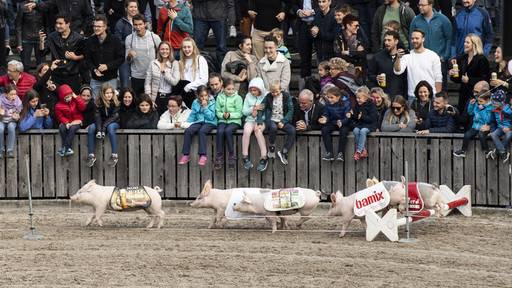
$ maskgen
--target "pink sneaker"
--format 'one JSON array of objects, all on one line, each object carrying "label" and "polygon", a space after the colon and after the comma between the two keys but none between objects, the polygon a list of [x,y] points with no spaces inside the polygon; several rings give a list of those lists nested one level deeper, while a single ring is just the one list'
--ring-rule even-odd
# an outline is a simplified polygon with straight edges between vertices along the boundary
[{"label": "pink sneaker", "polygon": [[205,155],[201,155],[199,159],[198,164],[200,166],[205,166],[207,161],[207,157]]},{"label": "pink sneaker", "polygon": [[361,152],[357,151],[356,151],[354,155],[354,160],[358,161],[359,160],[361,159]]},{"label": "pink sneaker", "polygon": [[368,156],[368,152],[366,148],[365,147],[361,153],[361,158],[367,158]]},{"label": "pink sneaker", "polygon": [[182,165],[187,164],[190,160],[190,156],[188,155],[182,155],[182,156],[179,161],[178,164]]}]

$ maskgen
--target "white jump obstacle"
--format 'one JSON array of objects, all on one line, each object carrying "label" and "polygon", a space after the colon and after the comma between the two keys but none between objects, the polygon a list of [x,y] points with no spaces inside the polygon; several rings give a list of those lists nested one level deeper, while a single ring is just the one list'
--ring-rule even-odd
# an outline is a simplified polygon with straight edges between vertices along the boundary
[{"label": "white jump obstacle", "polygon": [[[370,210],[366,212],[366,241],[373,241],[381,231],[390,241],[396,242],[399,240],[398,231],[398,227],[405,225],[407,221],[406,217],[397,219],[397,209],[390,209],[382,218],[373,211]],[[456,195],[451,189],[445,185],[441,185],[440,189],[446,204],[441,213],[444,217],[449,214],[455,208],[461,212],[465,217],[472,217],[471,204],[471,185],[464,185]],[[408,217],[409,222],[416,222],[435,215],[435,210],[423,210]]]}]

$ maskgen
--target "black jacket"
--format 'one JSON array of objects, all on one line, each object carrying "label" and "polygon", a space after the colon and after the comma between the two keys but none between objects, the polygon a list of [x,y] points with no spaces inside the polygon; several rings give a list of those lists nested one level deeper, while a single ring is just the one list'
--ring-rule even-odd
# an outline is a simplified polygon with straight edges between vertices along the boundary
[{"label": "black jacket", "polygon": [[[340,25],[337,25],[336,28],[335,42],[336,42],[335,52],[337,57],[341,57],[348,62],[354,64],[354,66],[360,66],[366,68],[366,57],[369,50],[369,42],[367,37],[360,27],[356,36],[357,42],[357,46],[361,46],[365,49],[361,51],[357,51],[357,47],[350,47],[346,38],[344,31],[344,29],[340,29]],[[342,55],[342,51],[347,50],[349,51],[349,55]]]},{"label": "black jacket", "polygon": [[[104,7],[104,13],[106,16],[108,20],[108,25],[111,29],[111,31],[114,31],[113,27],[114,28],[118,20],[122,18],[125,14],[125,10],[124,5],[125,5],[125,1],[121,0],[105,0]],[[113,14],[109,15],[108,11],[110,10],[111,8],[114,12]]]},{"label": "black jacket", "polygon": [[107,126],[112,123],[120,121],[119,120],[119,107],[115,107],[113,102],[109,108],[104,107],[103,105],[99,107],[97,107],[95,116],[96,130],[97,131],[105,132]]},{"label": "black jacket", "polygon": [[249,0],[249,9],[258,13],[255,18],[254,23],[254,28],[260,30],[268,32],[275,28],[281,28],[281,23],[276,18],[277,14],[281,12],[285,12],[286,5],[286,1],[272,0]]},{"label": "black jacket", "polygon": [[87,104],[85,109],[82,113],[83,117],[82,126],[83,128],[87,128],[87,127],[95,122],[97,108],[95,104],[94,105],[94,100],[92,97]]},{"label": "black jacket", "polygon": [[144,114],[138,110],[132,114],[130,119],[129,120],[126,124],[126,128],[129,129],[156,129],[159,119],[158,111],[154,110]]},{"label": "black jacket", "polygon": [[[87,68],[91,73],[92,79],[102,82],[117,78],[117,70],[124,60],[124,56],[125,52],[121,41],[116,37],[110,33],[108,33],[103,43],[101,43],[96,35],[92,36],[86,40],[85,49],[85,63]],[[98,68],[99,64],[106,64],[108,68],[106,71],[102,72],[103,76],[99,77],[94,73],[94,69]]]},{"label": "black jacket", "polygon": [[455,130],[455,121],[454,116],[447,113],[446,109],[440,113],[432,109],[429,113],[429,115],[425,123],[425,129],[428,129],[430,133],[453,133]]},{"label": "black jacket", "polygon": [[317,57],[319,61],[323,61],[328,60],[333,57],[334,53],[334,43],[336,31],[336,26],[337,24],[334,17],[334,9],[331,8],[325,16],[320,10],[315,10],[315,16],[313,21],[313,25],[318,27],[319,31],[314,41],[315,46],[317,53]]},{"label": "black jacket", "polygon": [[[367,128],[371,132],[375,131],[378,127],[377,127],[379,119],[379,115],[375,103],[370,99],[361,105],[356,104],[353,110],[351,117],[352,122],[354,128]],[[359,118],[359,114],[362,116]]]},{"label": "black jacket", "polygon": [[84,41],[82,35],[72,30],[67,39],[63,39],[58,32],[54,31],[48,35],[45,44],[45,48],[42,52],[44,56],[49,53],[51,54],[52,61],[58,59],[63,60],[63,64],[58,66],[53,72],[54,76],[66,77],[80,74],[79,73],[80,63],[82,61],[74,61],[66,59],[65,56],[66,51],[70,51],[75,53],[77,55],[83,55],[84,45]]},{"label": "black jacket", "polygon": [[374,54],[374,57],[369,61],[368,66],[368,77],[371,87],[377,87],[379,86],[376,79],[376,76],[382,73],[386,73],[386,85],[383,89],[390,97],[391,100],[397,95],[407,96],[407,71],[400,75],[396,75],[393,70],[394,58],[389,54],[387,50],[381,49],[378,53]]},{"label": "black jacket", "polygon": [[[467,53],[457,57],[457,61],[459,68],[459,77],[450,76],[450,78],[453,82],[460,83],[458,106],[459,111],[462,112],[467,108],[467,104],[469,100],[473,95],[473,88],[476,83],[483,80],[488,81],[490,80],[490,65],[488,59],[483,55],[475,55],[470,63],[468,65],[468,57]],[[462,75],[465,75],[466,73],[469,79],[468,83],[461,83]]]},{"label": "black jacket", "polygon": [[60,14],[69,16],[71,19],[71,30],[78,32],[84,31],[87,36],[92,30],[92,24],[94,16],[93,13],[90,0],[48,0],[44,1],[41,1],[37,4],[36,9],[48,14],[58,15]]},{"label": "black jacket", "polygon": [[[311,109],[307,112],[308,114],[309,124],[308,124],[306,129],[307,131],[312,130],[320,130],[321,128],[321,124],[319,124],[318,119],[322,116],[324,107],[325,106],[320,103],[314,103]],[[297,109],[297,110],[294,117],[294,122],[296,123],[299,121],[304,121],[305,123],[305,112],[299,109]]]},{"label": "black jacket", "polygon": [[35,41],[39,42],[39,31],[45,27],[45,23],[43,15],[39,11],[35,10],[28,12],[24,7],[25,4],[29,3],[29,1],[25,1],[18,3],[18,10],[16,18],[16,35],[17,45],[21,46],[23,40],[27,41]]},{"label": "black jacket", "polygon": [[206,21],[227,21],[228,25],[235,25],[236,18],[235,5],[235,0],[193,0],[192,3],[193,7],[192,12],[193,19],[198,19]]},{"label": "black jacket", "polygon": [[416,115],[416,120],[420,119],[424,120],[420,123],[416,125],[416,130],[423,130],[427,129],[426,126],[426,120],[428,119],[430,111],[433,111],[433,103],[431,100],[423,105],[422,106],[419,100],[420,99],[415,99],[411,105],[410,108],[414,110]]}]

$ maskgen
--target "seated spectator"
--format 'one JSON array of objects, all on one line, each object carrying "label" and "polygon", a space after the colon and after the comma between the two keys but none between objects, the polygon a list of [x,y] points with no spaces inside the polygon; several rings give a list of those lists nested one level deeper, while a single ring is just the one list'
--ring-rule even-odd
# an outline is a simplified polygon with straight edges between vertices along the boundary
[{"label": "seated spectator", "polygon": [[178,52],[174,56],[175,59],[179,59],[179,52],[183,39],[194,33],[193,32],[193,21],[191,12],[186,3],[177,3],[181,1],[173,0],[165,0],[165,5],[160,9],[157,24],[157,33],[163,41],[169,42],[172,48],[172,51]]},{"label": "seated spectator", "polygon": [[[493,151],[489,149],[487,142],[487,137],[490,131],[494,116],[492,111],[494,108],[490,99],[489,93],[484,93],[489,91],[486,87],[480,91],[478,98],[472,98],[469,102],[467,110],[469,116],[472,116],[473,121],[469,130],[465,132],[461,150],[457,150],[452,154],[456,157],[460,157],[464,158],[470,141],[472,139],[477,135],[480,141],[481,147],[487,159],[493,157]],[[478,82],[475,86],[480,84]]]},{"label": "seated spectator", "polygon": [[388,109],[391,103],[388,96],[382,89],[383,88],[375,87],[373,88],[372,88],[370,93],[371,97],[376,105],[378,114],[378,120],[377,127],[376,131],[380,131],[380,127],[381,127],[384,116],[384,115]]},{"label": "seated spectator", "polygon": [[[47,109],[49,109],[51,118],[55,120],[55,106],[59,98],[57,92],[57,85],[51,80],[52,68],[56,68],[56,64],[43,62],[37,67],[36,72],[36,77],[37,81],[34,86],[34,90],[39,93],[39,100],[40,104],[45,104]],[[58,123],[55,121],[53,121],[53,128],[57,128]]]},{"label": "seated spectator", "polygon": [[288,154],[294,144],[296,132],[293,123],[294,107],[292,99],[289,93],[281,89],[281,85],[279,80],[274,80],[270,85],[270,91],[263,103],[265,107],[263,112],[265,119],[265,127],[268,132],[269,138],[269,147],[268,158],[275,158],[276,147],[275,144],[277,130],[283,130],[286,134],[286,139],[283,148],[276,152],[280,160],[284,165],[288,165]]},{"label": "seated spectator", "polygon": [[178,95],[181,95],[186,106],[190,108],[196,97],[195,93],[198,87],[202,85],[206,85],[208,81],[208,65],[206,59],[202,56],[200,54],[195,42],[192,38],[188,37],[183,40],[180,52],[179,68],[180,74],[180,80],[174,92]]},{"label": "seated spectator", "polygon": [[82,128],[86,129],[92,124],[95,122],[96,108],[96,106],[93,99],[92,98],[92,88],[89,86],[85,84],[81,86],[79,91],[80,93],[79,97],[82,99],[86,106],[85,110],[82,111],[83,118],[82,121]]},{"label": "seated spectator", "polygon": [[215,72],[213,72],[209,74],[208,84],[209,90],[208,88],[209,95],[209,99],[217,99],[217,97],[223,90],[224,82],[220,74]]},{"label": "seated spectator", "polygon": [[498,46],[496,49],[494,54],[495,58],[494,62],[490,70],[492,72],[491,77],[490,86],[497,90],[501,90],[505,92],[505,94],[509,95],[508,98],[510,98],[510,94],[512,94],[512,78],[507,68],[508,61],[504,59],[503,52],[502,48]]},{"label": "seated spectator", "polygon": [[433,97],[433,89],[427,81],[420,81],[417,85],[414,92],[415,98],[411,104],[410,108],[415,111],[416,117],[416,130],[425,130],[425,124],[428,118],[429,113],[433,107],[432,95]]},{"label": "seated spectator", "polygon": [[173,51],[169,43],[164,41],[159,44],[157,58],[151,62],[146,74],[145,84],[144,89],[146,94],[150,95],[156,106],[159,116],[167,110],[166,106],[172,94],[172,86],[175,86],[180,80],[179,63],[173,59]]},{"label": "seated spectator", "polygon": [[262,78],[256,77],[249,82],[249,91],[245,97],[242,111],[245,118],[244,130],[242,138],[242,149],[243,165],[246,170],[250,170],[253,166],[249,156],[250,135],[254,132],[261,154],[259,163],[257,167],[257,171],[261,172],[265,171],[268,165],[267,150],[263,132],[265,128],[265,117],[263,113],[265,97],[267,93]]},{"label": "seated spectator", "polygon": [[[22,102],[18,96],[16,90],[16,86],[12,84],[8,84],[5,89],[5,93],[0,95],[0,159],[3,158],[4,152],[6,152],[8,158],[14,158],[14,147],[16,139],[15,131],[17,123],[20,118],[20,113],[22,110]],[[7,127],[8,134],[6,146],[4,149],[4,132]]]},{"label": "seated spectator", "polygon": [[359,18],[353,15],[349,14],[343,18],[343,28],[340,35],[336,35],[336,42],[338,51],[337,56],[339,56],[343,59],[352,64],[356,67],[360,67],[361,71],[366,68],[366,56],[369,45],[368,40],[365,35],[358,33],[359,27]]},{"label": "seated spectator", "polygon": [[86,103],[74,93],[70,86],[63,84],[57,89],[59,97],[59,101],[55,107],[56,119],[59,124],[59,131],[62,143],[63,146],[58,150],[57,154],[62,157],[66,156],[70,156],[74,154],[74,151],[72,150],[73,142],[76,132],[82,124],[83,118],[83,114],[82,114],[86,107]]},{"label": "seated spectator", "polygon": [[349,112],[352,123],[356,147],[353,158],[357,161],[368,157],[368,152],[366,148],[366,142],[367,134],[376,130],[378,122],[378,112],[375,104],[370,97],[369,90],[366,86],[362,86],[356,93],[356,99],[357,103],[352,112]]},{"label": "seated spectator", "polygon": [[283,55],[287,59],[290,61],[291,61],[291,55],[288,48],[285,46],[284,39],[284,35],[283,30],[282,30],[278,28],[274,28],[273,30],[272,28],[270,35],[274,37],[277,41],[278,44],[277,51]]},{"label": "seated spectator", "polygon": [[264,82],[266,88],[269,88],[270,83],[271,83],[275,80],[280,80],[280,87],[285,91],[289,91],[289,86],[291,75],[290,62],[281,54],[277,52],[277,41],[274,37],[270,36],[264,37],[265,55],[258,63],[258,67],[260,75]]},{"label": "seated spectator", "polygon": [[325,91],[329,87],[334,86],[332,77],[330,73],[330,61],[321,61],[318,66],[318,73],[320,77],[319,81],[315,79],[310,83],[306,83],[305,87],[312,91],[317,96],[315,100],[324,105],[327,101]]},{"label": "seated spectator", "polygon": [[319,130],[321,129],[321,125],[318,121],[320,117],[323,113],[324,105],[320,103],[314,103],[314,96],[313,92],[307,89],[303,89],[300,93],[298,98],[299,108],[295,113],[294,121],[295,123],[296,131],[302,131]]},{"label": "seated spectator", "polygon": [[[510,156],[510,152],[508,152],[509,145],[512,140],[512,99],[507,103],[505,103],[505,97],[504,93],[498,93],[494,92],[492,96],[492,101],[494,108],[493,112],[494,116],[497,126],[495,130],[491,133],[491,137],[495,145],[496,149],[493,153],[497,152],[499,157],[503,160],[503,163],[505,163],[509,160]],[[502,141],[500,137],[504,136]]]},{"label": "seated spectator", "polygon": [[20,114],[20,119],[19,128],[20,132],[24,132],[30,129],[51,129],[53,125],[52,119],[50,115],[50,110],[43,104],[40,105],[39,100],[39,94],[34,90],[29,90],[26,94],[26,96],[23,101],[23,106],[22,110]]},{"label": "seated spectator", "polygon": [[138,101],[137,109],[132,113],[130,118],[125,125],[126,125],[126,129],[156,129],[158,124],[159,118],[158,112],[154,108],[154,104],[149,95],[145,94],[141,94],[139,103]]},{"label": "seated spectator", "polygon": [[132,118],[133,115],[136,111],[137,105],[136,101],[135,92],[130,88],[125,88],[120,94],[120,109],[119,113],[120,115],[119,125],[120,123],[120,128],[125,129],[127,128],[128,124],[128,123]]},{"label": "seated spectator", "polygon": [[179,161],[180,166],[186,164],[190,161],[190,156],[189,156],[192,143],[192,138],[195,133],[199,134],[199,147],[198,151],[199,157],[198,166],[205,166],[207,162],[207,153],[206,149],[207,139],[206,135],[217,126],[217,119],[215,111],[215,107],[216,103],[214,99],[209,99],[207,87],[203,85],[197,88],[197,98],[192,105],[192,111],[187,121],[191,124],[185,131],[184,141],[182,149],[182,155]]},{"label": "seated spectator", "polygon": [[455,130],[455,119],[456,111],[454,107],[448,104],[447,96],[447,92],[440,92],[435,95],[433,103],[433,109],[429,111],[429,113],[424,124],[424,129],[422,130],[417,129],[417,134],[442,133],[453,133]]},{"label": "seated spectator", "polygon": [[182,105],[182,99],[180,95],[170,96],[167,107],[169,109],[163,113],[160,117],[157,127],[159,129],[186,129],[191,125],[187,121],[191,111],[190,109]]},{"label": "seated spectator", "polygon": [[[336,87],[332,87],[327,89],[326,93],[328,101],[324,108],[323,116],[319,118],[319,123],[323,125],[322,130],[322,140],[325,146],[326,152],[322,157],[322,160],[329,161],[344,161],[344,156],[346,144],[346,141],[348,134],[351,130],[351,123],[348,112],[350,111],[350,102],[347,96],[343,95],[343,91]],[[338,152],[336,158],[334,157],[331,133],[334,131],[339,131]]]},{"label": "seated spectator", "polygon": [[18,96],[22,101],[27,91],[31,90],[36,83],[35,77],[28,73],[23,71],[24,69],[23,64],[16,60],[12,60],[8,62],[7,69],[7,74],[3,76],[0,76],[0,86],[4,88],[8,85],[12,84],[16,86]]},{"label": "seated spectator", "polygon": [[258,76],[257,64],[258,62],[256,58],[252,53],[252,41],[250,36],[244,36],[239,38],[237,47],[239,48],[235,51],[231,51],[227,52],[221,65],[221,74],[223,78],[235,80],[235,89],[238,91],[239,95],[245,95],[247,93],[249,81]]},{"label": "seated spectator", "polygon": [[116,132],[119,127],[118,120],[119,122],[119,108],[120,104],[118,99],[115,94],[115,89],[107,82],[102,85],[98,98],[95,101],[96,109],[95,122],[88,126],[87,145],[88,150],[87,165],[89,167],[93,167],[96,161],[95,150],[95,143],[96,139],[103,140],[107,134],[111,145],[111,155],[107,163],[108,166],[115,167],[118,161],[117,146],[117,137]]},{"label": "seated spectator", "polygon": [[356,102],[355,97],[355,93],[360,86],[354,74],[349,72],[349,68],[354,68],[344,60],[337,57],[330,60],[330,74],[332,78],[332,82],[337,88],[346,93],[351,104],[351,107],[354,107]]},{"label": "seated spectator", "polygon": [[390,107],[386,112],[383,118],[381,129],[382,132],[410,132],[414,131],[416,124],[416,119],[415,112],[408,107],[406,101],[404,97],[398,94],[393,101]]},{"label": "seated spectator", "polygon": [[215,169],[222,169],[224,162],[224,140],[226,140],[228,155],[228,165],[229,169],[234,169],[236,165],[236,158],[234,148],[233,134],[236,130],[241,128],[242,118],[243,99],[237,92],[235,89],[234,81],[230,79],[224,80],[224,89],[218,96],[216,99],[216,107],[215,107],[217,119],[216,152],[217,150],[214,166]]}]

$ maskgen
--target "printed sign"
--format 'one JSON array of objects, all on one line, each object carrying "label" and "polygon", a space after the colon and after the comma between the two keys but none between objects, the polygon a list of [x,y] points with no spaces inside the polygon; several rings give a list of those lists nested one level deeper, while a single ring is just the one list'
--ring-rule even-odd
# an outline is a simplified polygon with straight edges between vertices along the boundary
[{"label": "printed sign", "polygon": [[409,182],[408,185],[408,192],[409,208],[409,212],[414,214],[420,212],[424,207],[424,203],[422,199],[421,195],[419,192],[419,188],[417,184],[417,182]]},{"label": "printed sign", "polygon": [[388,206],[390,201],[390,196],[388,191],[382,183],[375,184],[377,185],[372,186],[360,191],[356,192],[355,198],[354,209],[354,214],[359,217],[362,217],[366,215],[366,211],[370,210],[374,211],[378,211]]}]

